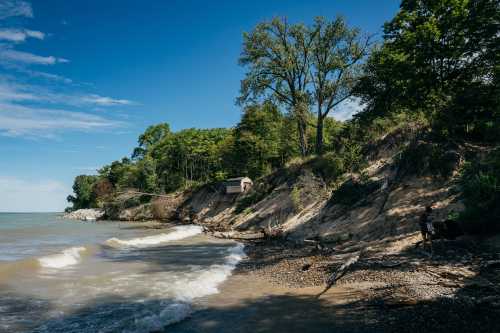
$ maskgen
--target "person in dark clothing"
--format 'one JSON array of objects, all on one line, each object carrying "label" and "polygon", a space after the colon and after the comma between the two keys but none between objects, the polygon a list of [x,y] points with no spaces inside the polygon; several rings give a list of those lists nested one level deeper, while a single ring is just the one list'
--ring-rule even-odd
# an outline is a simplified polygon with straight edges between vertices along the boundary
[{"label": "person in dark clothing", "polygon": [[430,216],[432,212],[432,208],[431,205],[427,205],[424,212],[420,217],[419,224],[422,236],[422,240],[424,248],[426,243],[429,242],[430,246],[431,256],[433,252],[432,240],[432,237],[434,233],[434,229]]}]

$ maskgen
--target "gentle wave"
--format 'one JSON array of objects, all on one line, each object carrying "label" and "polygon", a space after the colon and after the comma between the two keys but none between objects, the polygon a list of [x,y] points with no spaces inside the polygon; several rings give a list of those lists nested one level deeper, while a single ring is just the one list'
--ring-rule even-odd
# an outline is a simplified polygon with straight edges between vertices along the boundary
[{"label": "gentle wave", "polygon": [[7,281],[12,277],[10,276],[19,272],[32,271],[38,270],[39,266],[39,262],[35,259],[30,258],[16,261],[4,262],[0,262],[0,286],[4,280]]},{"label": "gentle wave", "polygon": [[175,294],[175,299],[179,303],[173,303],[166,306],[157,314],[155,314],[135,320],[135,325],[134,329],[126,332],[134,333],[159,331],[167,326],[181,321],[193,313],[190,304],[193,299],[218,293],[218,286],[229,277],[234,269],[240,261],[246,257],[243,244],[238,243],[237,245],[229,249],[229,253],[225,258],[225,263],[221,265],[211,265],[208,270],[203,271],[193,280],[182,279],[173,282],[177,291]]},{"label": "gentle wave", "polygon": [[62,253],[47,256],[39,258],[38,259],[39,264],[43,267],[50,268],[62,268],[78,264],[81,258],[81,254],[86,251],[86,247],[72,247],[62,251]]},{"label": "gentle wave", "polygon": [[123,240],[116,238],[107,239],[106,244],[112,246],[138,247],[142,247],[153,246],[158,244],[163,243],[179,240],[197,235],[202,233],[203,231],[202,227],[193,225],[187,226],[180,226],[174,227],[172,232],[166,234],[162,234],[143,237],[127,240]]}]

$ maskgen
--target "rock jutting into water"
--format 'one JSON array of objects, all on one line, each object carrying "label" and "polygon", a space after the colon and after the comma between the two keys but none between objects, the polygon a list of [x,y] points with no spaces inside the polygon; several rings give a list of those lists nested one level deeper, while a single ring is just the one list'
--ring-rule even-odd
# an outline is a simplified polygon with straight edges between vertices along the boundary
[{"label": "rock jutting into water", "polygon": [[64,214],[63,218],[68,219],[78,220],[85,221],[94,221],[99,219],[103,217],[104,215],[104,211],[99,209],[80,209],[66,214]]}]

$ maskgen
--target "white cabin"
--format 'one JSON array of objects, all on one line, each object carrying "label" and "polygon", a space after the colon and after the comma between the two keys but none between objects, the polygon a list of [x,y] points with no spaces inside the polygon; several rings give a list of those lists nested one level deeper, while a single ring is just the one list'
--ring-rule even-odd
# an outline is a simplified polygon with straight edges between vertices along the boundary
[{"label": "white cabin", "polygon": [[239,178],[234,178],[228,179],[225,181],[226,193],[228,194],[241,193],[245,192],[251,188],[253,184],[252,180],[250,178],[246,177],[237,177]]}]

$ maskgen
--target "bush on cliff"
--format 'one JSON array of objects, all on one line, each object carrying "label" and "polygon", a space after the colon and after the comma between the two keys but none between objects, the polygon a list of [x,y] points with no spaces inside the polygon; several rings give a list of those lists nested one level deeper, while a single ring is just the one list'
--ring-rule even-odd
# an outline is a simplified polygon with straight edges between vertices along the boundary
[{"label": "bush on cliff", "polygon": [[463,224],[466,231],[473,233],[483,233],[500,232],[500,149],[497,149],[490,153],[485,160],[466,163],[461,173],[460,183],[463,193],[464,202],[466,207],[465,211],[460,214],[459,218]]}]

